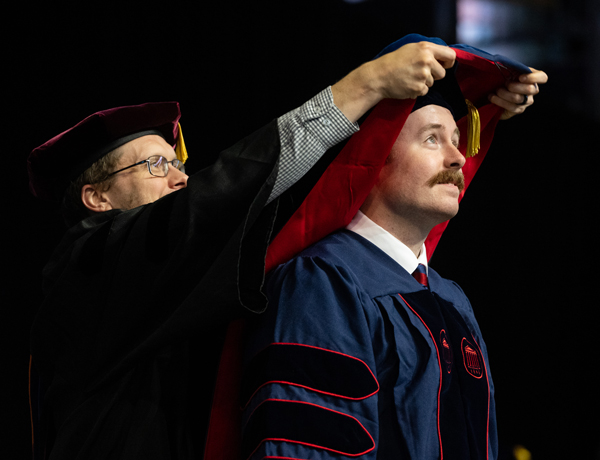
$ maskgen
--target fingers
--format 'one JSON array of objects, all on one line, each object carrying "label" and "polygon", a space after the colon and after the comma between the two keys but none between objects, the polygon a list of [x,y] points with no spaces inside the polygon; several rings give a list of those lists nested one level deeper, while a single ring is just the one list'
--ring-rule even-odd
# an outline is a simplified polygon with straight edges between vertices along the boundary
[{"label": "fingers", "polygon": [[502,88],[500,88],[496,94],[490,95],[489,100],[494,104],[504,109],[504,113],[501,115],[501,119],[505,120],[519,114],[523,113],[525,109],[534,103],[533,96],[517,93],[513,93]]},{"label": "fingers", "polygon": [[456,57],[456,52],[452,48],[445,46],[429,43],[433,56],[441,65],[445,70],[451,68],[454,64]]},{"label": "fingers", "polygon": [[489,101],[505,110],[500,119],[507,119],[524,112],[527,107],[531,106],[534,102],[533,96],[539,93],[539,85],[548,82],[548,75],[544,72],[531,68],[532,73],[520,75],[519,80],[507,83],[506,88],[499,88],[495,94],[489,96]]},{"label": "fingers", "polygon": [[520,75],[519,80],[522,83],[537,85],[538,84],[543,84],[548,81],[548,77],[546,73],[542,71],[537,70],[533,68],[530,68],[531,72],[532,73]]},{"label": "fingers", "polygon": [[[355,86],[359,88],[357,92],[367,94],[371,104],[385,98],[403,99],[414,98],[426,94],[435,81],[444,78],[446,74],[446,69],[453,66],[457,55],[454,50],[448,47],[428,42],[420,42],[407,44],[370,62],[366,63],[351,73],[336,86],[336,94],[338,89],[345,86]],[[349,88],[345,93],[353,91]]]},{"label": "fingers", "polygon": [[456,58],[456,54],[454,50],[446,46],[439,45],[428,42],[421,42],[417,45],[421,47],[423,63],[423,70],[427,72],[427,75],[433,77],[429,85],[429,78],[427,86],[431,87],[434,81],[444,78],[446,74],[446,69],[451,68],[454,64]]},{"label": "fingers", "polygon": [[[445,77],[446,73],[446,67],[443,66],[443,64],[436,60],[436,61],[432,62],[429,69],[429,72],[432,78],[432,83],[433,85],[433,81],[442,79]],[[431,84],[427,86],[431,87]]]},{"label": "fingers", "polygon": [[398,50],[395,56],[395,80],[393,84],[396,85],[396,97],[401,98],[414,98],[426,94],[435,81],[444,78],[446,74],[446,68],[452,67],[456,58],[456,52],[447,46],[438,45],[430,42],[420,42],[406,45]]},{"label": "fingers", "polygon": [[517,82],[509,82],[506,86],[506,90],[502,88],[500,89],[502,93],[508,92],[513,93],[520,95],[529,95],[533,96],[539,93],[539,87],[537,84],[533,84]]},{"label": "fingers", "polygon": [[496,96],[505,101],[517,105],[531,105],[531,101],[533,100],[533,96],[540,91],[534,88],[536,87],[530,88],[528,84],[526,89],[516,89],[509,85],[507,89],[503,88],[499,88],[496,92]]}]

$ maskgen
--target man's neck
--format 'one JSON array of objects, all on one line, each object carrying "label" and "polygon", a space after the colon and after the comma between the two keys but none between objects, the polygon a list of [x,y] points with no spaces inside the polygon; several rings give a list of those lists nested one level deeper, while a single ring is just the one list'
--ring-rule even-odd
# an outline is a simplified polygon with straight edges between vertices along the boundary
[{"label": "man's neck", "polygon": [[366,216],[359,210],[346,228],[348,230],[358,234],[376,246],[399,264],[409,273],[413,273],[420,263],[427,267],[427,258],[426,249],[424,245],[420,248],[418,257],[414,252],[398,239]]},{"label": "man's neck", "polygon": [[415,225],[409,220],[398,218],[397,216],[389,217],[377,212],[372,212],[368,209],[361,207],[361,211],[370,219],[375,223],[384,229],[405,245],[418,257],[425,241],[431,229],[423,229],[422,227]]}]

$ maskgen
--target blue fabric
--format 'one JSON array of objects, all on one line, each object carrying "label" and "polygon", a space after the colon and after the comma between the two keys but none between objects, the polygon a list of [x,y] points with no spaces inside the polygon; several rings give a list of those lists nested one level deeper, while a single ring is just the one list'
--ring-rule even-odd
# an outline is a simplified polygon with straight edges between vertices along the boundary
[{"label": "blue fabric", "polygon": [[381,52],[377,54],[375,58],[377,58],[393,51],[407,44],[425,41],[444,46],[449,46],[453,48],[459,49],[495,62],[515,70],[517,74],[527,73],[531,73],[531,70],[525,65],[519,62],[506,57],[502,55],[497,55],[489,53],[485,51],[468,45],[462,44],[447,45],[442,39],[434,37],[428,37],[418,34],[409,34],[385,47]]},{"label": "blue fabric", "polygon": [[[486,449],[491,459],[497,456],[495,409],[486,348],[469,302],[458,285],[439,276],[433,269],[429,269],[429,291],[386,254],[357,234],[344,230],[331,235],[272,272],[268,281],[269,309],[250,327],[245,350],[245,371],[255,378],[257,372],[269,373],[270,362],[261,360],[262,369],[250,369],[253,357],[271,345],[294,350],[290,344],[309,346],[359,360],[369,368],[378,382],[379,390],[369,396],[354,399],[317,390],[322,386],[317,382],[309,386],[296,384],[290,376],[287,381],[266,381],[253,394],[244,411],[242,428],[252,426],[252,443],[246,442],[247,454],[253,453],[252,459],[267,456],[320,459],[345,458],[339,447],[344,435],[330,416],[318,417],[318,409],[323,415],[335,413],[339,420],[352,420],[353,427],[360,426],[361,445],[347,441],[348,451],[360,459],[392,458],[435,459],[440,457],[440,437],[446,458],[485,458]],[[310,376],[343,375],[348,369],[341,358],[336,366],[331,359],[324,361],[314,359],[300,364]],[[300,402],[311,406],[310,420],[295,418],[278,407],[277,400]],[[285,436],[272,436],[268,424],[260,425],[255,419],[268,401],[270,411],[267,416]],[[290,352],[288,366],[295,367],[294,356]],[[369,435],[374,440],[370,449],[365,447]],[[354,383],[353,374],[347,373],[346,380]],[[275,363],[280,366],[283,359],[279,355]],[[438,395],[442,405],[438,415]],[[365,382],[357,378],[357,385]]]}]

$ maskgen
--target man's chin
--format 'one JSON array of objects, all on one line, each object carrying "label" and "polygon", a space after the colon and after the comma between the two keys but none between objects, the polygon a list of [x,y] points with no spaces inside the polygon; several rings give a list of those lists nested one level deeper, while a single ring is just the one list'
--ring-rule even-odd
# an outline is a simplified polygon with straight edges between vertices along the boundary
[{"label": "man's chin", "polygon": [[458,203],[453,203],[453,205],[440,209],[437,216],[437,221],[436,225],[443,223],[451,219],[457,215],[459,210]]}]

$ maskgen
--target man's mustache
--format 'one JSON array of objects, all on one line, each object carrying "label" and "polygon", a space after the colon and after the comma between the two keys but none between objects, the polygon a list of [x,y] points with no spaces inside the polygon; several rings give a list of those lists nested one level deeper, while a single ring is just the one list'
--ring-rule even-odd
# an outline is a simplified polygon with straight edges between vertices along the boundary
[{"label": "man's mustache", "polygon": [[438,184],[452,183],[456,185],[461,193],[465,187],[464,176],[462,172],[457,170],[445,170],[440,172],[428,181],[428,185],[431,187]]}]

